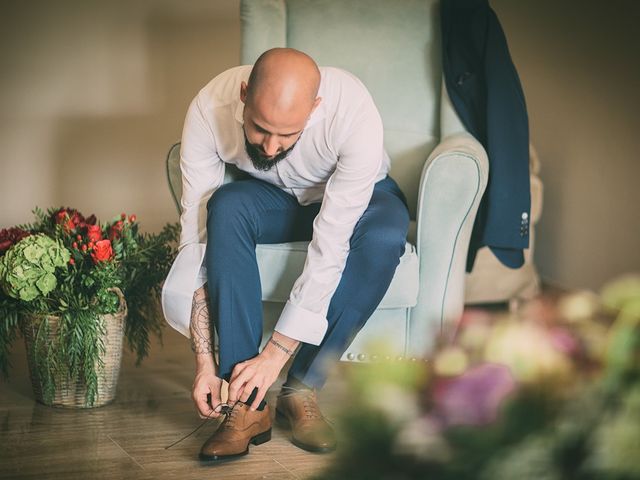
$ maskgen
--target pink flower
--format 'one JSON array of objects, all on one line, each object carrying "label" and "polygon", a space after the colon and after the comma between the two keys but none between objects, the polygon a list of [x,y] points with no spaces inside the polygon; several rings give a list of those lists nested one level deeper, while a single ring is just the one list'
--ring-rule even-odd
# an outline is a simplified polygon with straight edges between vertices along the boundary
[{"label": "pink flower", "polygon": [[560,327],[555,327],[550,329],[549,334],[551,343],[555,349],[565,354],[572,356],[579,352],[580,346],[578,341],[571,333],[568,329]]},{"label": "pink flower", "polygon": [[437,382],[433,393],[434,407],[434,413],[446,426],[457,425],[469,425],[478,426],[488,424],[496,420],[503,402],[516,389],[516,382],[509,369],[504,365],[485,363],[472,368],[460,376],[452,379],[441,380]]}]

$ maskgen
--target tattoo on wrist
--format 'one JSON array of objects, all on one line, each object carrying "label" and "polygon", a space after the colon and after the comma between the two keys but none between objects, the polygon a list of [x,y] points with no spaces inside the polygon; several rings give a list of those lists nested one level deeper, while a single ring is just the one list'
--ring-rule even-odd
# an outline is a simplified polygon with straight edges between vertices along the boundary
[{"label": "tattoo on wrist", "polygon": [[288,354],[286,355],[293,356],[295,353],[295,349],[289,349],[277,341],[272,337],[271,337],[269,341],[271,343],[278,348],[286,353]]},{"label": "tattoo on wrist", "polygon": [[210,323],[210,319],[206,291],[200,290],[193,296],[190,329],[191,331],[191,348],[194,353],[199,354],[209,353],[213,355],[212,329]]}]

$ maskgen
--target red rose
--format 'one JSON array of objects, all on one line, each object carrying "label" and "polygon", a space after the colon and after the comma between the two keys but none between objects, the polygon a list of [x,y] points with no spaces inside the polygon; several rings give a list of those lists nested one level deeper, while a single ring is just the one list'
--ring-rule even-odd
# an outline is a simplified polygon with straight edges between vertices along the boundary
[{"label": "red rose", "polygon": [[113,256],[113,252],[110,240],[106,239],[105,240],[101,240],[95,243],[91,256],[94,263],[102,262],[110,260]]},{"label": "red rose", "polygon": [[55,216],[55,223],[62,225],[64,230],[68,232],[72,231],[76,226],[76,225],[69,214],[66,210],[62,209]]},{"label": "red rose", "polygon": [[98,225],[87,225],[87,236],[90,241],[95,242],[102,240],[102,231],[100,226]]}]

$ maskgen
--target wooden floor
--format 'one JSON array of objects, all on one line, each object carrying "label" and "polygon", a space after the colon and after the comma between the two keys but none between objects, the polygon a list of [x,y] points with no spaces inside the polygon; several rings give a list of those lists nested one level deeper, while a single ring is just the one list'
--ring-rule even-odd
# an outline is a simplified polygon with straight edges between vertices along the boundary
[{"label": "wooden floor", "polygon": [[[111,479],[220,478],[237,480],[246,479],[299,479],[320,472],[335,454],[312,454],[299,449],[289,442],[288,433],[274,425],[272,441],[256,447],[251,446],[249,455],[233,462],[217,465],[205,465],[196,458],[200,447],[216,427],[216,421],[209,422],[188,438],[170,449],[165,448],[197,427],[202,421],[196,414],[190,395],[194,372],[193,355],[185,338],[170,328],[165,328],[163,347],[154,341],[150,356],[139,367],[135,367],[132,355],[125,353],[115,402],[107,406],[84,410],[74,410],[48,407],[35,402],[29,381],[23,342],[20,337],[14,344],[9,382],[0,382],[0,479]],[[329,419],[346,394],[339,370],[350,366],[337,366],[320,396],[320,405]],[[268,396],[270,406],[275,407],[275,397],[283,378],[271,390]]]}]

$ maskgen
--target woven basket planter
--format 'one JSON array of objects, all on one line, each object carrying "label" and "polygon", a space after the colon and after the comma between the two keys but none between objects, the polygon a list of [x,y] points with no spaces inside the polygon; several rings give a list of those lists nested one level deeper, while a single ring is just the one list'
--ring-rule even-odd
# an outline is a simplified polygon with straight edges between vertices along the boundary
[{"label": "woven basket planter", "polygon": [[103,340],[105,347],[105,353],[100,357],[104,363],[104,369],[96,365],[98,380],[97,394],[93,405],[86,405],[86,386],[82,377],[69,380],[65,378],[57,378],[55,395],[51,402],[46,402],[43,395],[43,387],[34,361],[35,347],[35,338],[41,323],[45,318],[49,319],[49,334],[47,340],[52,342],[56,339],[59,316],[36,316],[25,318],[21,326],[21,330],[25,343],[32,387],[36,401],[43,404],[55,407],[80,408],[90,408],[103,406],[114,400],[119,376],[122,358],[122,348],[125,322],[127,314],[127,307],[125,299],[121,291],[117,288],[113,289],[120,298],[120,311],[114,314],[105,314],[101,316],[105,326],[105,333]]}]

